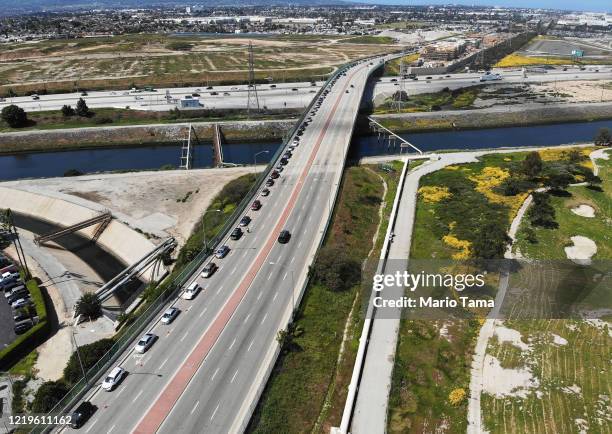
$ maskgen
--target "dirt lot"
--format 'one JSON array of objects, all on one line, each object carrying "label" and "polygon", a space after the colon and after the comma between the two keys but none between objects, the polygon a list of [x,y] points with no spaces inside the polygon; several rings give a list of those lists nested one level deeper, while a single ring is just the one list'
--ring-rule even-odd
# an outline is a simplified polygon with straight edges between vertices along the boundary
[{"label": "dirt lot", "polygon": [[[127,35],[109,38],[94,38],[82,41],[64,40],[7,45],[0,46],[0,86],[45,82],[45,89],[54,90],[53,82],[62,82],[66,85],[85,87],[93,80],[105,79],[110,80],[147,78],[169,82],[217,82],[227,80],[245,81],[248,66],[247,49],[249,42],[253,42],[256,73],[257,78],[271,77],[276,81],[326,74],[348,60],[397,49],[395,44],[357,44],[343,41],[333,37],[317,38],[298,37],[288,38],[279,37],[253,39],[235,38],[172,37],[159,35]],[[177,44],[187,45],[188,49],[176,49]],[[122,84],[129,85],[129,80]]]},{"label": "dirt lot", "polygon": [[172,235],[181,243],[187,238],[203,212],[213,198],[227,182],[256,169],[246,168],[207,169],[160,171],[119,174],[105,174],[91,175],[74,178],[56,178],[16,181],[4,183],[5,187],[15,186],[19,188],[53,196],[88,207],[96,209],[102,207],[111,210],[116,218],[154,238],[162,238]]}]

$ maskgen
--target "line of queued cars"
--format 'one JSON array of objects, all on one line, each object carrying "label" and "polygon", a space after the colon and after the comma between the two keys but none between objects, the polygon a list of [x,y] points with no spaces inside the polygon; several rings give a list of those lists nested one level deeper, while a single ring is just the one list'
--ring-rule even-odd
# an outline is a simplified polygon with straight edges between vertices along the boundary
[{"label": "line of queued cars", "polygon": [[19,335],[24,333],[35,325],[34,319],[36,315],[29,290],[27,288],[25,283],[22,279],[17,266],[8,258],[0,254],[0,290],[4,291],[4,296],[6,301],[12,309],[12,315],[14,323],[13,327],[15,334]]},{"label": "line of queued cars", "polygon": [[[321,105],[319,101],[300,126],[295,135],[293,140],[281,157],[278,164],[270,173],[269,177],[260,193],[260,197],[266,197],[270,195],[270,190],[293,155],[293,152],[298,145],[305,129],[312,121],[312,117]],[[102,389],[110,391],[116,388],[129,373],[120,366],[116,366],[108,375],[101,384]],[[150,332],[142,336],[135,346],[133,351],[142,354],[149,350],[160,337]],[[230,240],[238,241],[244,234],[243,228],[248,228],[252,220],[252,216],[244,215],[238,225],[230,234]],[[204,289],[197,281],[193,281],[181,294],[181,299],[192,300]],[[177,306],[171,306],[165,310],[161,317],[160,322],[165,325],[169,325],[177,318],[181,311]],[[201,277],[210,278],[219,268],[215,262],[209,261],[202,270]],[[87,401],[82,403],[84,416],[80,418],[79,427],[83,424],[95,410],[91,403]],[[215,250],[214,255],[216,259],[223,259],[228,255],[231,249],[225,244]],[[277,242],[284,244],[289,242],[292,233],[285,229],[280,232]],[[250,208],[254,212],[261,209],[263,205],[261,199],[255,199]],[[320,102],[329,93],[331,86],[323,92]]]}]

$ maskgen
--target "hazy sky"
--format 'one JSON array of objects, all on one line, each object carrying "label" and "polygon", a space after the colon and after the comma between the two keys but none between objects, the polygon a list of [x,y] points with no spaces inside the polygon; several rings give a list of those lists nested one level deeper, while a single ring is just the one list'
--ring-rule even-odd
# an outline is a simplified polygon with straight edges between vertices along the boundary
[{"label": "hazy sky", "polygon": [[574,10],[578,9],[591,11],[604,12],[612,12],[612,0],[586,0],[582,1],[570,0],[359,0],[368,3],[388,4],[409,5],[436,4],[450,4],[502,6],[527,7],[538,7],[554,9],[563,9]]}]

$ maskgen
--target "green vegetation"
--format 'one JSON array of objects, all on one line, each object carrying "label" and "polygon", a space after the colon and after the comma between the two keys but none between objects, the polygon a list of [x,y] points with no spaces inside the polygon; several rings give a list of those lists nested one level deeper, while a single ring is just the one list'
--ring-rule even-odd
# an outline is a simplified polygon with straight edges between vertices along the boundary
[{"label": "green vegetation", "polygon": [[[253,433],[288,432],[324,432],[331,426],[338,426],[358,342],[361,319],[357,313],[361,295],[358,284],[335,291],[312,279],[308,285],[291,333],[285,333],[279,338],[291,344],[278,360],[247,431]],[[375,248],[370,252],[370,244],[363,241],[373,239],[379,223],[382,231],[389,213],[401,167],[395,164],[395,172],[389,173],[367,166],[353,167],[346,169],[337,207],[323,248],[317,258],[313,267],[315,275],[325,267],[321,258],[333,252],[344,251],[349,261],[360,263],[369,257],[375,264],[381,240],[379,235]],[[384,198],[383,222],[379,221],[379,211],[383,194],[383,187],[380,176],[389,184],[387,194]],[[347,340],[342,357],[338,360],[347,321]],[[362,277],[362,282],[369,282],[370,275],[368,270]]]},{"label": "green vegetation", "polygon": [[[95,365],[112,346],[115,341],[111,338],[99,340],[90,344],[84,345],[79,347],[79,351],[83,367],[86,371]],[[83,376],[82,370],[77,352],[75,350],[71,355],[65,368],[64,368],[62,381],[71,386],[77,383]]]},{"label": "green vegetation", "polygon": [[391,37],[385,36],[372,36],[366,35],[364,36],[359,36],[346,39],[343,39],[343,42],[347,43],[358,44],[395,44],[395,39]]},{"label": "green vegetation", "polygon": [[12,367],[10,368],[9,372],[11,375],[30,376],[34,375],[34,367],[38,358],[38,351],[34,350],[31,352]]},{"label": "green vegetation", "polygon": [[202,250],[205,239],[209,241],[213,238],[227,221],[242,200],[253,186],[257,179],[257,174],[248,174],[240,177],[227,183],[215,198],[204,214],[178,255],[176,267],[180,268],[185,265],[190,261]]},{"label": "green vegetation", "polygon": [[[481,157],[479,162],[446,167],[421,178],[410,257],[414,259],[457,259],[501,257],[508,241],[506,232],[512,219],[529,192],[540,186],[554,184],[558,173],[568,173],[573,183],[590,173],[588,162],[583,156],[591,151],[583,148],[578,152],[566,149],[556,149],[531,153],[492,154]],[[388,431],[393,433],[434,431],[442,426],[446,426],[446,432],[465,433],[467,404],[465,394],[469,384],[471,357],[473,342],[479,327],[478,320],[462,320],[450,318],[446,321],[402,320],[391,389]],[[513,402],[513,412],[506,411],[506,420],[513,414],[524,414],[523,404]],[[504,360],[504,367],[519,363],[514,352],[505,351],[507,345],[501,345],[503,351],[515,358]],[[500,401],[487,418],[497,420],[504,403]],[[488,279],[489,287],[497,283],[497,275],[491,272]],[[509,425],[496,432],[510,432]],[[515,191],[508,187],[519,185]],[[544,205],[542,215],[547,213]],[[553,205],[557,197],[552,196]],[[557,220],[560,213],[557,208]]]},{"label": "green vegetation", "polygon": [[43,383],[38,389],[31,405],[31,411],[35,413],[46,413],[53,409],[53,408],[69,390],[65,384],[61,381],[49,381]]},{"label": "green vegetation", "polygon": [[28,121],[27,114],[22,108],[15,105],[10,105],[3,108],[1,112],[1,118],[6,124],[12,128],[21,128],[27,125]]},{"label": "green vegetation", "polygon": [[612,145],[612,135],[609,129],[607,128],[601,128],[597,133],[594,139],[594,141],[595,145],[602,146],[607,146]]},{"label": "green vegetation", "polygon": [[400,71],[400,64],[403,59],[404,65],[409,65],[417,61],[420,55],[418,53],[414,53],[406,56],[400,59],[396,59],[385,63],[385,68],[384,75],[390,75],[395,76],[399,75]]},{"label": "green vegetation", "polygon": [[[612,244],[610,240],[610,229],[609,220],[612,213],[612,160],[601,160],[597,161],[600,168],[601,187],[594,185],[571,186],[566,189],[569,194],[555,195],[549,195],[549,202],[556,224],[551,226],[541,226],[535,225],[528,220],[523,220],[517,235],[516,247],[526,257],[537,259],[566,259],[563,247],[573,245],[570,238],[576,235],[582,235],[596,242],[598,251],[594,258],[612,258]],[[595,218],[586,218],[576,214],[571,210],[580,205],[587,205],[593,208],[595,212]]]},{"label": "green vegetation", "polygon": [[[406,100],[402,97],[402,109],[399,111],[407,113],[412,112],[434,111],[454,109],[466,109],[471,107],[478,95],[478,87],[451,90],[446,88],[439,92],[422,94],[411,96]],[[392,97],[387,99],[385,103],[375,108],[374,113],[381,114],[397,112],[396,101],[399,96],[397,91]]]},{"label": "green vegetation", "polygon": [[76,315],[80,315],[86,317],[90,320],[96,319],[102,315],[102,306],[101,302],[97,296],[93,293],[84,293],[77,302],[75,306],[75,311]]}]

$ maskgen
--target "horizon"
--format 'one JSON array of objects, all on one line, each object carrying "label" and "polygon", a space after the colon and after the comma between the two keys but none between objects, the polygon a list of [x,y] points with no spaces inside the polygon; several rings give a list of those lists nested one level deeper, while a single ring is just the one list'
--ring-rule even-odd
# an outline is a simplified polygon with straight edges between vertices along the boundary
[{"label": "horizon", "polygon": [[384,5],[411,6],[447,5],[452,6],[468,6],[491,7],[531,8],[538,8],[556,10],[564,10],[575,12],[612,13],[612,8],[609,1],[605,0],[593,0],[589,2],[589,9],[578,9],[575,2],[568,0],[454,0],[450,2],[442,0],[430,0],[426,2],[418,0],[360,0],[360,3]]}]

